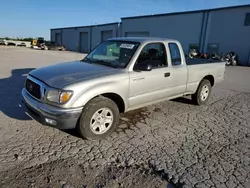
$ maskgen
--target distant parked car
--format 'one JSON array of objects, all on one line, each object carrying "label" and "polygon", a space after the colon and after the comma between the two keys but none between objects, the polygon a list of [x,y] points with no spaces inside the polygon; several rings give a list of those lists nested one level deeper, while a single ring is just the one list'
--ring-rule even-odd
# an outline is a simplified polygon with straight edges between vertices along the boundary
[{"label": "distant parked car", "polygon": [[17,44],[17,46],[24,47],[26,47],[26,44],[24,43],[19,43],[21,44]]},{"label": "distant parked car", "polygon": [[45,43],[41,48],[41,49],[48,50],[57,50],[61,51],[66,50],[66,47],[60,44],[53,42],[45,42]]},{"label": "distant parked car", "polygon": [[16,46],[16,44],[12,42],[8,42],[7,45],[8,46]]}]

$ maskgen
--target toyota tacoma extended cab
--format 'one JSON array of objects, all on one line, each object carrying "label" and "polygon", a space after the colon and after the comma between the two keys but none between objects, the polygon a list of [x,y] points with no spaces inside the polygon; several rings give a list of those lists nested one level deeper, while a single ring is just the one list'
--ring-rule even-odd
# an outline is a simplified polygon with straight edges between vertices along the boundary
[{"label": "toyota tacoma extended cab", "polygon": [[160,38],[134,38],[115,38],[102,42],[83,59],[79,61],[62,63],[36,69],[30,72],[25,81],[25,86],[22,91],[22,98],[28,110],[27,111],[33,118],[43,124],[52,126],[61,129],[68,129],[77,128],[83,138],[96,140],[104,138],[112,133],[118,125],[119,121],[119,114],[155,103],[188,95],[191,95],[193,102],[199,105],[205,104],[208,100],[213,86],[224,79],[225,69],[225,62],[201,59],[186,59],[181,44],[176,40]]}]

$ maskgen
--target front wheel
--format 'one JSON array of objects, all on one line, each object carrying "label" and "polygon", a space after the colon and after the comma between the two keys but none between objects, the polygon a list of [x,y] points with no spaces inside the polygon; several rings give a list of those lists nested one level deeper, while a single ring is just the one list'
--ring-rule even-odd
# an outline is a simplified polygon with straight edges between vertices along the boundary
[{"label": "front wheel", "polygon": [[86,104],[86,105],[80,118],[79,124],[78,125],[78,129],[81,136],[87,139],[94,140],[98,140],[103,139],[110,135],[113,131],[114,132],[119,122],[119,110],[116,104],[111,100],[107,98],[103,97],[96,97]]},{"label": "front wheel", "polygon": [[230,66],[231,64],[232,63],[228,60],[226,60],[226,66]]},{"label": "front wheel", "polygon": [[203,79],[205,80],[202,80],[195,94],[192,95],[192,99],[194,103],[198,105],[202,105],[206,103],[208,100],[211,93],[211,84],[209,80]]}]

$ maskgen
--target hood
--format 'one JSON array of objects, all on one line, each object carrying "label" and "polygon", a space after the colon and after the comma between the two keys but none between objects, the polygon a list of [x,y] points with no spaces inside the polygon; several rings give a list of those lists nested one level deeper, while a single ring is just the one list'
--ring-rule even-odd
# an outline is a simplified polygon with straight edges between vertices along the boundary
[{"label": "hood", "polygon": [[102,65],[91,64],[80,61],[77,61],[73,62],[61,63],[36,69],[30,72],[29,75],[30,75],[42,81],[51,87],[60,88],[70,83],[78,81],[84,79],[88,79],[94,77],[99,77],[99,76],[111,74],[116,72],[120,70],[119,69],[115,69],[111,67],[102,66]]}]

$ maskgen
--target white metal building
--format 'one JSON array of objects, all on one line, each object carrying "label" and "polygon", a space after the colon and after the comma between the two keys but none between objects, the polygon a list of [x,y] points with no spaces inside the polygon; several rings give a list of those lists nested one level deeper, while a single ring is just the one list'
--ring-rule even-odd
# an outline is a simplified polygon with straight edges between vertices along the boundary
[{"label": "white metal building", "polygon": [[87,26],[73,27],[61,28],[51,29],[51,41],[53,41],[66,46],[68,50],[81,52],[86,53],[93,49],[93,48],[101,42],[109,38],[117,37],[118,33],[119,23],[109,23],[107,24],[97,25]]},{"label": "white metal building", "polygon": [[237,6],[205,10],[175,13],[141,16],[121,18],[122,22],[120,24],[116,23],[93,26],[89,26],[69,28],[51,29],[51,40],[61,43],[68,47],[68,49],[76,51],[87,52],[92,49],[104,39],[119,36],[141,36],[164,37],[176,39],[180,41],[186,53],[190,47],[195,47],[204,52],[209,52],[224,53],[234,51],[238,54],[240,63],[246,65],[250,65],[250,4],[248,5]]}]

